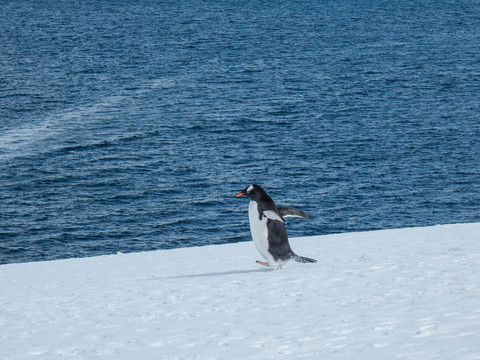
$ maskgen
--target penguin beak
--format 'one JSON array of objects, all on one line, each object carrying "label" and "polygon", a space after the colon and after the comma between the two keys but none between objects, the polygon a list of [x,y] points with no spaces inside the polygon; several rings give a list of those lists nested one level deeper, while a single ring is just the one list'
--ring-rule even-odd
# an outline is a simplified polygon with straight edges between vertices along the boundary
[{"label": "penguin beak", "polygon": [[241,192],[235,195],[236,198],[237,196],[237,198],[242,196],[246,194],[243,192]]}]

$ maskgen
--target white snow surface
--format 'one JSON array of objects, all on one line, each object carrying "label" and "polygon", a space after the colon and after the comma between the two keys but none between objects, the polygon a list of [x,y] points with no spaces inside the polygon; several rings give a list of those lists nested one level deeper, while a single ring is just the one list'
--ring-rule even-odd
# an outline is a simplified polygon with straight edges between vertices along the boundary
[{"label": "white snow surface", "polygon": [[251,242],[55,261],[1,265],[0,273],[0,359],[258,359],[480,359],[480,223],[474,223],[297,238],[289,240],[295,252],[319,260],[314,264],[287,263],[283,270],[270,270],[255,263],[260,256]]}]

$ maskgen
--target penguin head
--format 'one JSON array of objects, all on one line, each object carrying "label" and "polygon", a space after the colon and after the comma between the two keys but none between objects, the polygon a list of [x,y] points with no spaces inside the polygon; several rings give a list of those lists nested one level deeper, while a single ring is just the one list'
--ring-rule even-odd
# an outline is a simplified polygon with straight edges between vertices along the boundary
[{"label": "penguin head", "polygon": [[240,197],[244,195],[249,197],[252,200],[256,200],[258,199],[266,193],[264,189],[258,185],[254,184],[252,184],[239,193],[234,196],[239,197]]}]

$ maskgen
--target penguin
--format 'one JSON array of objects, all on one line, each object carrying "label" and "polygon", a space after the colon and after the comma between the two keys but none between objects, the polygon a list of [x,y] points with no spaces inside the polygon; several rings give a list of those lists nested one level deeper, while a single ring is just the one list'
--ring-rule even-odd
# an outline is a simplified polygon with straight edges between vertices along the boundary
[{"label": "penguin", "polygon": [[313,263],[317,261],[310,258],[299,256],[293,252],[289,243],[285,226],[285,217],[295,217],[306,218],[309,216],[302,211],[292,207],[277,207],[273,200],[261,186],[253,184],[235,195],[237,198],[245,195],[250,198],[249,209],[249,220],[251,233],[253,241],[257,249],[263,257],[267,260],[266,262],[258,260],[257,263],[276,269],[281,269],[286,262],[292,259],[301,263]]}]

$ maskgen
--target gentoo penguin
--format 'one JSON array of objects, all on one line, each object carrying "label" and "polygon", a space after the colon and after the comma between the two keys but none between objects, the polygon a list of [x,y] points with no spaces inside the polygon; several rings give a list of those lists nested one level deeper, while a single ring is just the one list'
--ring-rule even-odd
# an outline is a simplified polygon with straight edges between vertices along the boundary
[{"label": "gentoo penguin", "polygon": [[254,184],[247,187],[235,196],[238,197],[245,195],[250,198],[249,211],[249,216],[250,228],[253,241],[260,254],[268,261],[257,261],[257,263],[279,269],[288,261],[292,259],[298,262],[305,263],[309,263],[316,262],[316,260],[296,255],[291,248],[289,243],[285,226],[285,217],[295,217],[308,218],[307,214],[297,209],[290,207],[277,207],[273,200],[262,187]]}]

